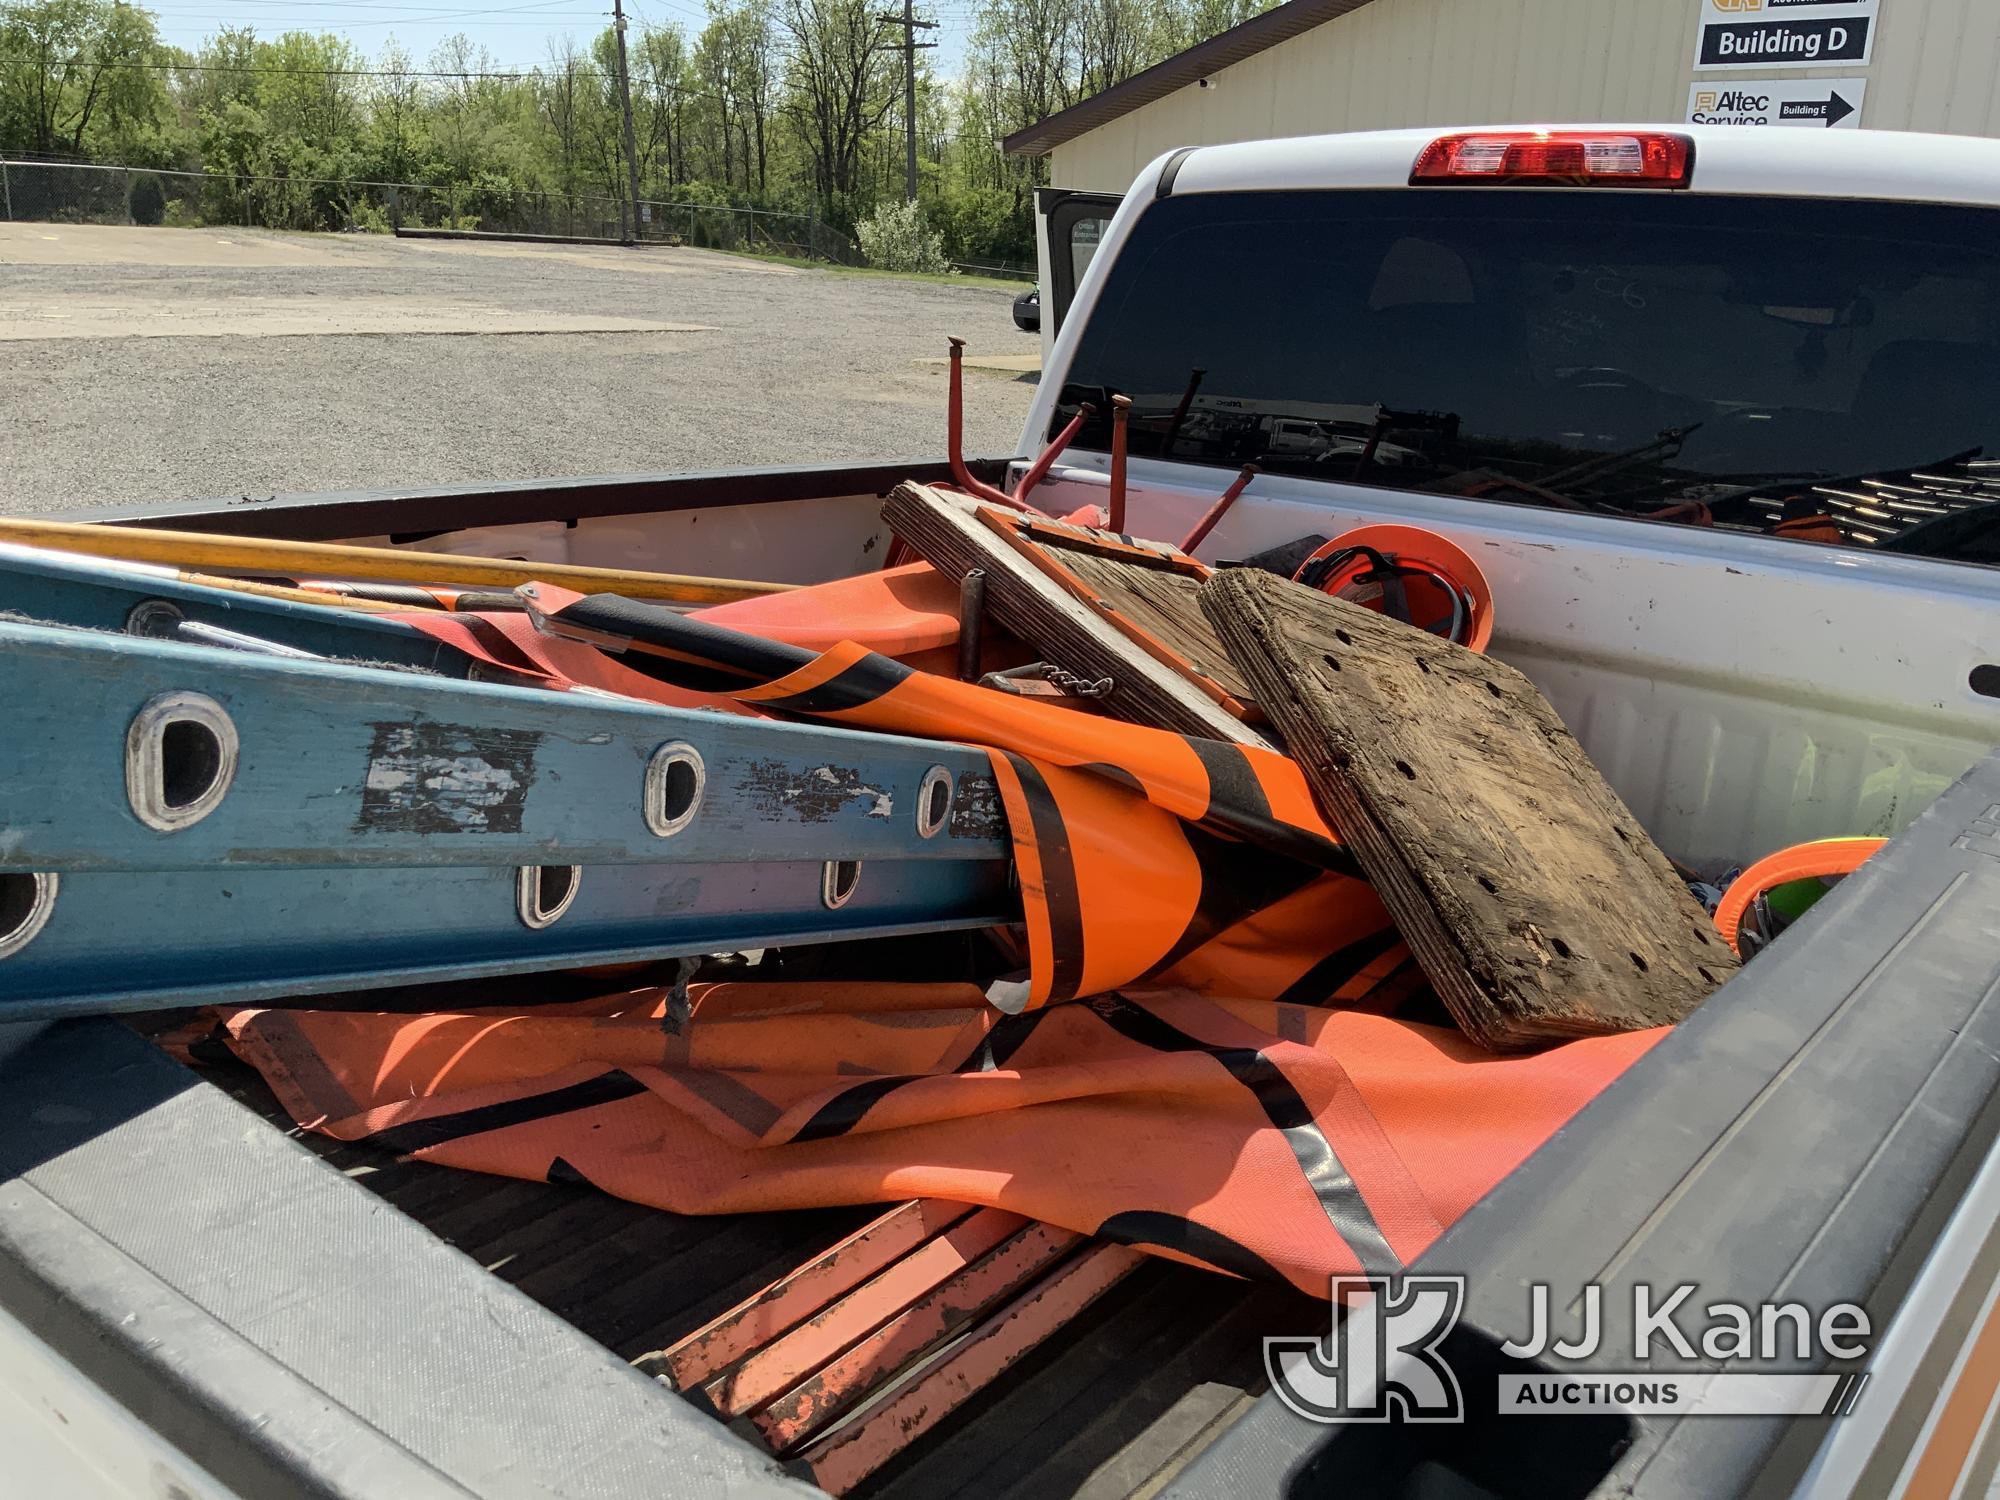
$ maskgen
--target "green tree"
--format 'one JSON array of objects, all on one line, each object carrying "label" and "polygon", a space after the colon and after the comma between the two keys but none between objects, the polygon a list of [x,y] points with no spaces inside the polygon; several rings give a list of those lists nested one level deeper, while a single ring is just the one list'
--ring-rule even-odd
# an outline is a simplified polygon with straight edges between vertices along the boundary
[{"label": "green tree", "polygon": [[157,65],[165,60],[150,13],[119,0],[34,0],[0,5],[0,149],[88,158],[98,143],[159,126],[167,112],[167,97]]},{"label": "green tree", "polygon": [[896,98],[894,67],[885,44],[889,34],[876,9],[881,0],[783,0],[779,20],[792,48],[785,78],[783,108],[810,157],[814,190],[836,216],[851,223],[859,204],[863,144],[885,116]]},{"label": "green tree", "polygon": [[416,76],[408,53],[392,37],[385,45],[375,65],[384,76],[375,79],[367,107],[371,147],[368,173],[379,180],[412,181],[421,171],[420,165],[428,148],[422,80]]},{"label": "green tree", "polygon": [[[446,40],[420,69],[392,38],[371,59],[345,37],[294,30],[268,39],[246,26],[221,26],[190,53],[160,45],[150,13],[127,0],[0,0],[0,149],[144,166],[209,170],[198,211],[209,220],[323,228],[383,222],[380,194],[360,181],[410,182],[434,190],[405,196],[404,212],[430,221],[602,230],[616,220],[628,192],[612,32],[552,45],[543,66],[516,76],[465,35]],[[883,20],[894,0],[710,0],[701,29],[641,24],[628,36],[636,149],[643,193],[680,204],[816,210],[823,225],[852,226],[882,202],[900,200],[903,180],[901,34]],[[920,194],[924,224],[951,257],[1024,263],[1033,257],[1031,192],[1045,165],[1003,155],[1002,137],[1264,8],[1268,0],[976,0],[972,47],[956,77],[939,76],[926,53],[917,74]],[[707,244],[738,244],[746,221],[722,212],[693,212],[682,231]]]},{"label": "green tree", "polygon": [[640,158],[642,180],[649,194],[670,193],[675,183],[687,180],[689,106],[694,90],[685,38],[678,26],[649,24],[637,34],[635,46],[629,48],[635,118],[635,142]]},{"label": "green tree", "polygon": [[597,83],[590,75],[590,64],[577,50],[571,38],[549,43],[547,64],[536,72],[533,84],[553,184],[571,207],[583,181],[584,145],[587,117],[597,103]]}]

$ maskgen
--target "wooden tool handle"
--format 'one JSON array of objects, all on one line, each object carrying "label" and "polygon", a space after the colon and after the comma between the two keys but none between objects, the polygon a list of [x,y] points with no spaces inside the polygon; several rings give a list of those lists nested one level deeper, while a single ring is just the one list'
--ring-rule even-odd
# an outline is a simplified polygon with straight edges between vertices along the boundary
[{"label": "wooden tool handle", "polygon": [[235,569],[511,589],[525,582],[542,581],[585,593],[617,593],[629,597],[685,604],[722,604],[791,590],[792,585],[654,573],[555,563],[537,563],[353,545],[285,541],[132,527],[0,518],[0,540],[107,557],[167,564],[194,570]]}]

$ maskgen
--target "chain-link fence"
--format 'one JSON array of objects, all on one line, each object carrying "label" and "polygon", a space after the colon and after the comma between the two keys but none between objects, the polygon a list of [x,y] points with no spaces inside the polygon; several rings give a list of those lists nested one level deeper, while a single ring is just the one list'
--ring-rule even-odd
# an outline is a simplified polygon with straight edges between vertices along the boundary
[{"label": "chain-link fence", "polygon": [[950,262],[953,268],[962,273],[992,278],[1014,280],[1030,283],[1037,281],[1039,272],[1033,266],[1008,262],[980,262],[955,260]]},{"label": "chain-link fence", "polygon": [[[627,238],[629,207],[616,196],[522,192],[498,183],[439,186],[381,181],[232,175],[51,162],[0,159],[0,218],[23,221],[187,226],[236,225],[292,230],[389,232],[400,227],[617,241]],[[642,201],[635,240],[861,265],[863,257],[851,239],[813,214],[706,204]]]},{"label": "chain-link fence", "polygon": [[[398,225],[515,234],[535,234],[621,241],[627,237],[629,210],[625,200],[604,195],[483,192],[476,188],[397,185],[389,210]],[[812,213],[642,199],[634,240],[854,264],[862,263],[857,245]]]}]

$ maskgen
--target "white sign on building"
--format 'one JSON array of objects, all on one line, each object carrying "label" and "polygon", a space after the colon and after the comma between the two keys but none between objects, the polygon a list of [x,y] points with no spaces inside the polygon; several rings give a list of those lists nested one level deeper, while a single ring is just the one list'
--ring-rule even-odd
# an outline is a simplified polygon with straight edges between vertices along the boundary
[{"label": "white sign on building", "polygon": [[1880,0],[1704,0],[1694,67],[1701,69],[1752,67],[1759,69],[1866,65],[1871,57]]},{"label": "white sign on building", "polygon": [[1728,124],[1822,128],[1859,128],[1867,81],[1863,79],[1732,79],[1699,81],[1690,85],[1686,120],[1693,124]]}]

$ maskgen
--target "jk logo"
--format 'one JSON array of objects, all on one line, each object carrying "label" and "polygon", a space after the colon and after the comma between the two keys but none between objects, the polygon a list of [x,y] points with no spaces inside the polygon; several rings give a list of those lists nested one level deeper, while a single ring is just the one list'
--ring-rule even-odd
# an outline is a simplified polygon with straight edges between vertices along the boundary
[{"label": "jk logo", "polygon": [[1454,1423],[1464,1420],[1463,1400],[1457,1378],[1437,1349],[1461,1315],[1466,1289],[1462,1276],[1337,1277],[1332,1280],[1333,1323],[1327,1337],[1268,1337],[1264,1342],[1265,1370],[1275,1392],[1289,1409],[1308,1420],[1323,1423],[1404,1421]]}]

